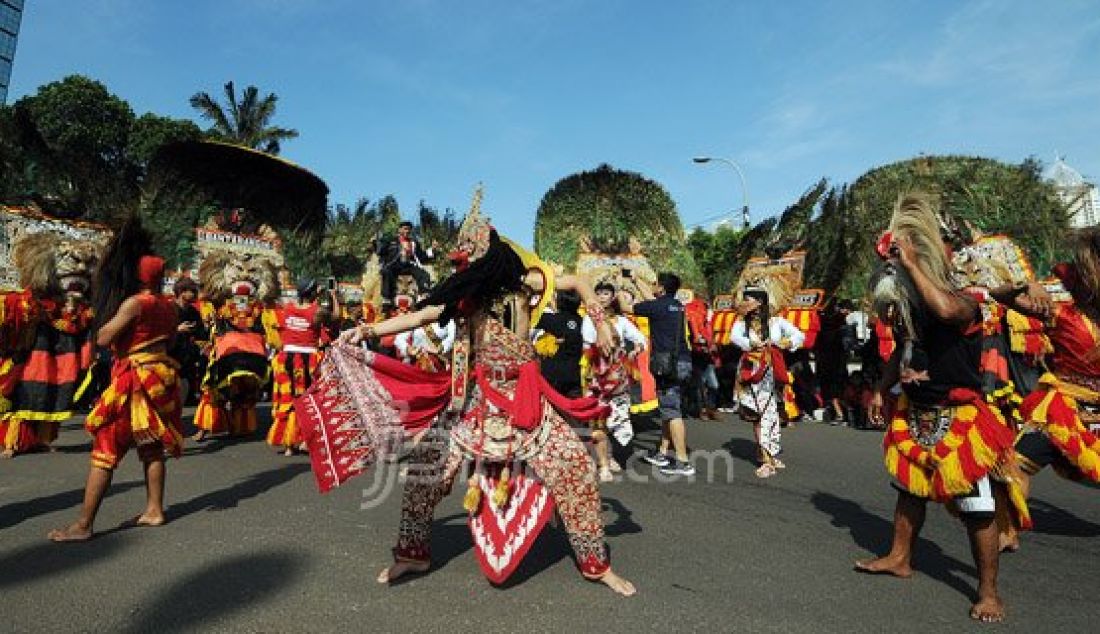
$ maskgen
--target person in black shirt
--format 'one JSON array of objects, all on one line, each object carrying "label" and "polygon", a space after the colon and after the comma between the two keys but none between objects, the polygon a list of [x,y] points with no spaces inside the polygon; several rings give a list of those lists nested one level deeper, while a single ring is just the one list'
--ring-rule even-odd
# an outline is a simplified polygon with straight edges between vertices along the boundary
[{"label": "person in black shirt", "polygon": [[932,199],[922,194],[907,194],[898,200],[892,220],[885,264],[872,281],[876,313],[894,327],[897,348],[870,406],[872,420],[882,421],[883,395],[899,382],[903,391],[887,432],[885,462],[898,490],[892,547],[886,556],[856,563],[857,571],[906,577],[912,575],[911,556],[925,518],[928,500],[954,504],[965,524],[979,577],[977,601],[970,610],[971,618],[985,622],[1003,621],[1004,608],[997,589],[999,546],[995,512],[1008,498],[1001,483],[993,482],[987,474],[1011,456],[1014,434],[989,407],[983,398],[980,365],[982,349],[981,312],[976,302],[956,289],[949,278],[951,266],[940,232],[941,222]]},{"label": "person in black shirt", "polygon": [[435,260],[434,246],[425,250],[419,241],[412,236],[412,222],[405,221],[400,223],[397,235],[394,239],[381,243],[377,252],[380,260],[381,269],[383,301],[392,305],[395,299],[397,283],[397,278],[402,275],[408,275],[414,278],[418,288],[417,293],[428,293],[431,289],[431,278],[422,266]]},{"label": "person in black shirt", "polygon": [[[639,284],[639,289],[646,300],[633,306],[633,314],[649,319],[652,356],[651,365],[657,384],[660,416],[662,420],[662,439],[659,448],[644,457],[646,461],[658,467],[663,474],[692,476],[696,473],[687,453],[686,431],[681,410],[681,374],[690,376],[691,360],[687,340],[684,305],[675,297],[681,285],[680,278],[673,273],[661,273],[652,292],[643,284]],[[674,454],[669,454],[670,446]]]},{"label": "person in black shirt", "polygon": [[553,356],[541,359],[542,374],[556,391],[571,398],[581,397],[581,385],[580,366],[583,344],[581,329],[582,319],[579,314],[580,299],[576,292],[558,292],[556,299],[556,313],[544,312],[535,327],[555,337],[560,342],[557,351]]},{"label": "person in black shirt", "polygon": [[204,357],[197,342],[203,340],[207,337],[200,314],[195,305],[198,293],[198,284],[190,278],[181,278],[174,284],[173,291],[176,301],[179,318],[176,337],[169,354],[180,366],[179,375],[182,382],[182,396],[185,403],[191,401],[201,381]]}]

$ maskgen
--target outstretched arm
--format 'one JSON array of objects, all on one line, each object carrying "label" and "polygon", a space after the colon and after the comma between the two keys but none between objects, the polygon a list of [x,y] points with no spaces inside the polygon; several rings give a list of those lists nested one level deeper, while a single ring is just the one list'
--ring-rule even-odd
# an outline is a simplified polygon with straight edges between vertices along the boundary
[{"label": "outstretched arm", "polygon": [[366,338],[373,337],[381,337],[411,330],[438,321],[444,310],[444,306],[428,306],[417,311],[396,316],[375,324],[363,324],[344,331],[339,338],[338,343],[356,345]]},{"label": "outstretched arm", "polygon": [[1028,316],[1043,318],[1049,317],[1053,309],[1052,298],[1043,285],[1036,282],[1031,282],[1025,285],[1006,285],[989,291],[990,295],[998,302]]}]

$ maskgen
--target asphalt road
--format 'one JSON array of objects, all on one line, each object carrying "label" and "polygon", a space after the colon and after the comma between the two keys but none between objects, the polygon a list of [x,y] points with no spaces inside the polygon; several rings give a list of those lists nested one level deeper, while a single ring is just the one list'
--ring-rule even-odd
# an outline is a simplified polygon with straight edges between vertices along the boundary
[{"label": "asphalt road", "polygon": [[[169,463],[167,526],[127,530],[119,525],[140,511],[144,498],[140,465],[132,453],[120,468],[97,525],[98,537],[86,544],[54,545],[45,540],[46,532],[75,518],[87,467],[88,439],[75,420],[65,425],[56,453],[23,456],[0,464],[0,631],[192,631],[198,628],[247,632],[318,631],[734,631],[925,631],[937,627],[988,629],[966,619],[976,581],[963,527],[940,509],[930,512],[916,562],[918,573],[908,581],[855,574],[852,560],[882,551],[888,543],[894,497],[880,463],[880,434],[812,424],[785,431],[787,471],[764,482],[752,477],[750,426],[730,420],[722,422],[689,421],[689,437],[701,471],[694,481],[657,482],[649,466],[633,464],[630,479],[604,486],[605,519],[615,569],[638,585],[638,596],[625,600],[577,575],[564,533],[550,525],[506,588],[490,586],[476,565],[458,491],[445,500],[435,516],[435,566],[430,574],[388,588],[373,579],[388,562],[398,519],[399,495],[363,493],[372,482],[367,475],[324,497],[317,493],[306,457],[279,457],[260,441],[190,445],[183,459]],[[1001,587],[1010,615],[1005,629],[1090,631],[1098,618],[1096,574],[1100,569],[1100,491],[1044,473],[1035,481],[1033,507],[1037,530],[1026,536],[1022,552],[1002,558]],[[640,433],[639,445],[652,446],[653,431]],[[365,498],[382,502],[366,510],[360,508]]]}]

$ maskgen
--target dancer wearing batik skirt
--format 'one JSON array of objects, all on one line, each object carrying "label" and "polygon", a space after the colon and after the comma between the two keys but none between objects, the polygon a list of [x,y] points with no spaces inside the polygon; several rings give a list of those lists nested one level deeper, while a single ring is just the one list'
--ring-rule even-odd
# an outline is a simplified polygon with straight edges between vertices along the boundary
[{"label": "dancer wearing batik skirt", "polygon": [[163,282],[164,260],[152,255],[148,235],[132,219],[117,234],[104,259],[96,284],[97,344],[111,348],[115,357],[110,384],[85,420],[85,428],[93,437],[91,464],[79,517],[74,524],[50,532],[48,537],[55,542],[83,541],[92,537],[95,517],[110,484],[114,470],[127,451],[136,445],[138,455],[144,466],[147,496],[145,508],[132,522],[139,526],[156,526],[164,523],[165,453],[179,457],[182,442],[180,432],[180,393],[177,373],[178,364],[167,354],[177,330],[177,311],[173,299],[160,294]]},{"label": "dancer wearing batik skirt", "polygon": [[273,361],[272,415],[273,421],[267,436],[267,443],[282,450],[289,457],[302,443],[293,404],[295,399],[306,391],[312,383],[323,354],[320,348],[324,328],[340,310],[333,297],[334,310],[323,306],[317,301],[318,287],[315,278],[304,278],[297,283],[297,302],[276,311],[277,327],[281,346]]},{"label": "dancer wearing batik skirt", "polygon": [[982,350],[982,315],[977,303],[952,285],[946,246],[940,235],[941,220],[934,202],[927,195],[911,194],[900,197],[893,214],[884,264],[872,280],[876,314],[893,326],[898,347],[886,368],[871,407],[871,418],[881,420],[885,392],[900,381],[902,392],[884,440],[885,464],[898,492],[891,552],[880,558],[855,564],[858,571],[908,577],[912,574],[911,556],[926,514],[927,500],[948,503],[957,509],[966,526],[979,578],[977,601],[970,610],[971,618],[986,622],[1003,620],[1004,608],[997,589],[998,536],[994,518],[998,504],[1004,503],[1003,485],[990,479],[990,472],[1011,459],[1014,435],[999,413],[989,407],[983,397],[980,365]]},{"label": "dancer wearing batik skirt", "polygon": [[[634,594],[634,586],[611,571],[600,512],[601,504],[592,460],[563,415],[587,421],[607,413],[595,399],[570,400],[554,391],[542,376],[527,331],[556,289],[579,291],[599,329],[601,347],[610,352],[611,331],[590,288],[575,278],[555,278],[553,269],[519,246],[500,238],[480,213],[480,190],[461,230],[454,259],[460,270],[438,286],[417,311],[345,332],[323,362],[321,378],[299,403],[299,416],[309,441],[314,470],[323,491],[361,471],[379,456],[390,453],[403,434],[415,434],[435,422],[435,432],[415,446],[409,463],[394,563],[382,571],[377,581],[387,584],[408,573],[427,571],[431,563],[431,530],[435,506],[448,493],[465,460],[474,463],[465,498],[475,550],[484,573],[493,583],[502,583],[515,570],[555,508],[560,515],[582,574],[625,595]],[[431,373],[363,350],[355,343],[453,319],[459,327],[451,373]],[[501,320],[510,315],[511,328]]]},{"label": "dancer wearing batik skirt", "polygon": [[783,352],[799,350],[804,340],[804,334],[783,317],[771,316],[768,294],[762,289],[749,287],[744,292],[744,302],[740,308],[744,316],[736,322],[731,331],[731,342],[743,351],[739,364],[735,395],[740,407],[741,417],[753,421],[760,463],[755,473],[756,477],[765,478],[775,475],[778,469],[785,469],[785,464],[779,458],[781,451],[781,424],[778,405],[782,401],[784,389],[789,380]]},{"label": "dancer wearing batik skirt", "polygon": [[615,473],[622,472],[622,467],[611,456],[608,434],[612,434],[620,445],[627,447],[634,435],[630,419],[631,404],[629,359],[633,359],[648,347],[646,338],[630,320],[623,316],[615,286],[607,282],[601,282],[595,286],[595,294],[607,321],[612,324],[614,342],[611,354],[605,354],[598,346],[598,335],[595,323],[592,318],[586,315],[582,323],[582,337],[587,361],[588,393],[610,407],[610,414],[607,418],[595,421],[591,428],[600,482],[612,482]]}]

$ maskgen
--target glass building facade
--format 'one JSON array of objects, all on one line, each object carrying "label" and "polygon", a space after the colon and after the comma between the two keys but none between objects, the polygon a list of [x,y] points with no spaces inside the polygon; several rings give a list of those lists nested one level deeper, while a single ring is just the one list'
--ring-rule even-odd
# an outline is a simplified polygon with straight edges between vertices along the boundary
[{"label": "glass building facade", "polygon": [[6,103],[8,89],[22,15],[24,0],[0,0],[0,104]]}]

